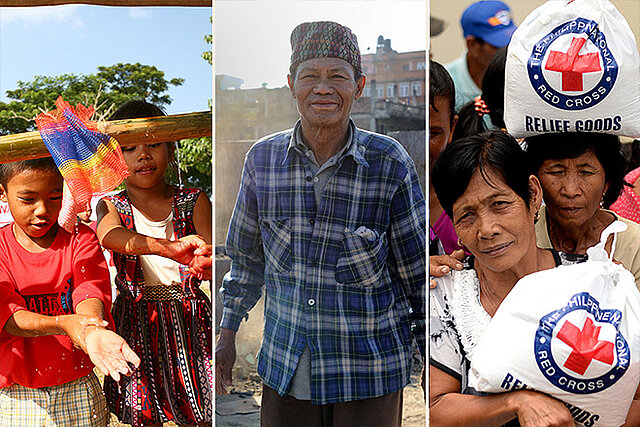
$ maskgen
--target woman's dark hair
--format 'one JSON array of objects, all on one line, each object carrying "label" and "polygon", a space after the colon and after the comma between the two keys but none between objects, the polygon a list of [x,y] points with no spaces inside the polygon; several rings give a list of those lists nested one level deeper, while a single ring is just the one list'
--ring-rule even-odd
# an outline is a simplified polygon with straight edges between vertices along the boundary
[{"label": "woman's dark hair", "polygon": [[[489,63],[482,80],[482,92],[481,97],[489,110],[489,116],[493,125],[498,128],[506,128],[504,120],[504,93],[505,71],[507,48],[498,49]],[[479,115],[475,108],[474,100],[462,106],[458,114],[458,120],[453,135],[453,141],[468,136],[488,131],[483,116]]]},{"label": "woman's dark hair", "polygon": [[603,133],[569,132],[565,133],[548,133],[526,138],[527,146],[526,157],[531,173],[537,175],[541,165],[547,159],[561,159],[576,158],[589,151],[593,152],[604,169],[605,179],[609,186],[603,197],[603,207],[608,208],[619,196],[624,184],[624,178],[627,161],[623,154],[621,145],[617,136]]},{"label": "woman's dark hair", "polygon": [[429,62],[429,85],[429,104],[436,112],[438,110],[435,104],[436,98],[441,98],[447,101],[450,109],[450,122],[453,122],[455,114],[455,85],[448,71],[438,62],[431,60]]},{"label": "woman's dark hair", "polygon": [[640,167],[640,139],[636,139],[632,141],[630,153],[627,170],[627,173]]},{"label": "woman's dark hair", "polygon": [[496,130],[466,137],[448,145],[435,163],[431,178],[436,194],[445,212],[452,218],[453,204],[466,190],[475,171],[479,170],[486,182],[490,185],[494,185],[488,176],[488,171],[500,175],[508,186],[529,205],[532,196],[529,181],[530,174],[526,167],[526,161],[524,153],[514,138],[505,132]]},{"label": "woman's dark hair", "polygon": [[34,170],[51,171],[61,175],[52,157],[44,157],[46,158],[33,159],[1,164],[0,165],[0,183],[6,188],[7,183],[11,180],[12,177],[21,172],[27,170]]},{"label": "woman's dark hair", "polygon": [[132,100],[124,103],[109,117],[109,120],[131,119],[136,118],[141,118],[161,116],[167,115],[164,111],[155,105],[142,100]]}]

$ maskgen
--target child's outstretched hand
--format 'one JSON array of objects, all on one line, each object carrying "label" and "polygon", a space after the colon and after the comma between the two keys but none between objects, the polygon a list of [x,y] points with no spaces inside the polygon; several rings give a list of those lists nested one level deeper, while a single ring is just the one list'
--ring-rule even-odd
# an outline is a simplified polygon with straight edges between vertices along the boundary
[{"label": "child's outstretched hand", "polygon": [[71,339],[75,346],[79,347],[86,352],[85,337],[85,329],[94,326],[103,327],[108,325],[107,321],[95,317],[91,317],[83,314],[72,314],[66,315],[57,316],[55,320],[56,322],[56,326],[60,329]]},{"label": "child's outstretched hand", "polygon": [[94,365],[106,376],[110,375],[116,382],[120,380],[120,375],[130,375],[132,371],[129,364],[133,364],[137,368],[140,363],[140,359],[136,354],[129,346],[124,339],[112,331],[98,327],[87,329],[85,336],[86,346],[86,351]]},{"label": "child's outstretched hand", "polygon": [[189,269],[191,273],[199,279],[204,280],[212,280],[212,258],[213,250],[212,245],[208,244],[199,248],[194,251],[195,256],[189,265]]},{"label": "child's outstretched hand", "polygon": [[197,249],[206,245],[205,241],[201,236],[195,235],[189,235],[174,241],[170,241],[166,249],[167,253],[165,256],[183,265],[190,265],[191,262],[196,255],[195,252]]}]

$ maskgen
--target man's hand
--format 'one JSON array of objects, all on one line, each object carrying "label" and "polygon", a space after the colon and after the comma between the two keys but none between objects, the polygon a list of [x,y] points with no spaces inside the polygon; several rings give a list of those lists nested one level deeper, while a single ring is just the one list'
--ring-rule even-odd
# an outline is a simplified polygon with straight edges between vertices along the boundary
[{"label": "man's hand", "polygon": [[86,352],[85,334],[85,330],[90,327],[104,327],[108,325],[108,321],[82,314],[72,314],[70,315],[62,315],[56,317],[56,326],[71,339],[74,345]]},{"label": "man's hand", "polygon": [[86,352],[96,367],[106,376],[110,376],[116,381],[120,381],[120,374],[129,376],[132,372],[129,363],[138,368],[141,361],[134,351],[129,346],[123,338],[111,331],[98,327],[89,327],[85,335],[86,347]]},{"label": "man's hand", "polygon": [[212,280],[212,272],[213,250],[212,245],[208,244],[199,248],[194,251],[194,257],[189,265],[190,272],[196,277],[201,280]]},{"label": "man's hand", "polygon": [[[431,277],[441,277],[449,273],[451,269],[462,270],[463,266],[461,262],[465,256],[464,250],[460,249],[455,251],[454,251],[449,255],[435,255],[429,257],[429,273]],[[435,281],[430,280],[430,288],[435,288]]]},{"label": "man's hand", "polygon": [[216,381],[216,393],[224,395],[228,393],[228,389],[232,384],[232,370],[236,357],[236,353],[235,336],[236,332],[225,328],[220,328],[220,336],[216,345],[215,363]]},{"label": "man's hand", "polygon": [[519,390],[514,392],[510,395],[508,400],[513,407],[518,419],[519,424],[524,427],[574,427],[575,423],[571,414],[565,405],[560,401],[548,395],[539,392],[527,390]]}]

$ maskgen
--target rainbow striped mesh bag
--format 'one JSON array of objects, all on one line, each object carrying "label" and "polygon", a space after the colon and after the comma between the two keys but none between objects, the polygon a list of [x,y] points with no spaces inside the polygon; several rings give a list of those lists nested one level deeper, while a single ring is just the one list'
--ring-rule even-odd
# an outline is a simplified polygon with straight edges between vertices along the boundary
[{"label": "rainbow striped mesh bag", "polygon": [[71,233],[77,222],[77,214],[89,210],[92,196],[102,194],[112,190],[120,184],[128,174],[128,168],[123,158],[119,143],[113,138],[97,131],[97,124],[89,120],[95,109],[78,104],[75,108],[59,97],[56,102],[57,109],[39,114],[35,120],[42,138],[64,179],[64,185],[62,206],[58,219],[58,224]]}]

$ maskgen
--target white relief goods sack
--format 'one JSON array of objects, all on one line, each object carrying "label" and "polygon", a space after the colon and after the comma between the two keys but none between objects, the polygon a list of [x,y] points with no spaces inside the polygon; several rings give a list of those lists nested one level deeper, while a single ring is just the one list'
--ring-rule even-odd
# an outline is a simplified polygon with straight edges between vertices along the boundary
[{"label": "white relief goods sack", "polygon": [[514,33],[508,48],[505,79],[505,121],[508,131],[516,138],[551,132],[601,132],[640,138],[640,62],[635,37],[626,20],[609,0],[549,0],[526,17]]},{"label": "white relief goods sack", "polygon": [[621,266],[612,262],[603,247],[610,233],[626,230],[626,224],[616,220],[603,232],[601,243],[588,249],[588,260],[584,263],[559,267],[531,274],[522,278],[502,302],[474,350],[469,377],[469,385],[480,392],[496,393],[528,388],[548,394],[564,402],[569,409],[577,425],[587,427],[613,427],[623,424],[640,380],[640,293],[635,285],[633,275]]}]

